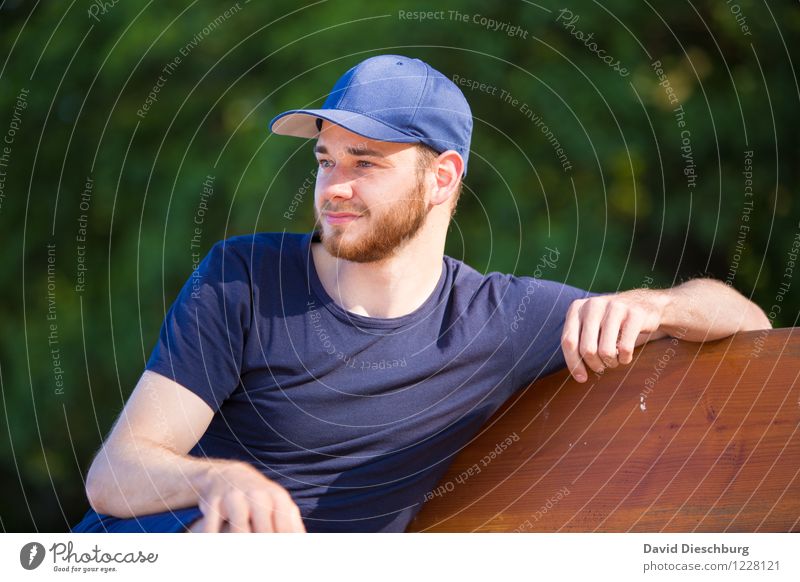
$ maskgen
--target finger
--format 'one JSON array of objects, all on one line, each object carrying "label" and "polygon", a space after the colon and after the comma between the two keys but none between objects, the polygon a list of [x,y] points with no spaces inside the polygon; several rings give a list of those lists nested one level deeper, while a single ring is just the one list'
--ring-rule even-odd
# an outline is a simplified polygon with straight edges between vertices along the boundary
[{"label": "finger", "polygon": [[272,519],[273,505],[271,500],[268,495],[264,495],[258,502],[252,504],[251,509],[251,520],[254,532],[265,533],[271,533],[275,532]]},{"label": "finger", "polygon": [[222,506],[224,512],[224,516],[230,525],[230,531],[236,533],[245,533],[250,532],[249,509],[245,495],[238,492],[229,494],[225,497]]},{"label": "finger", "polygon": [[299,509],[288,495],[286,500],[277,504],[273,514],[274,523],[276,532],[299,533],[304,533],[305,530]]},{"label": "finger", "polygon": [[577,382],[583,382],[588,378],[588,374],[578,352],[580,329],[580,321],[578,315],[578,311],[581,304],[578,300],[572,303],[568,309],[564,326],[562,333],[562,339],[561,343],[565,361],[570,372]]},{"label": "finger", "polygon": [[583,306],[581,310],[581,331],[579,343],[579,352],[582,359],[592,370],[600,374],[605,370],[605,366],[597,354],[599,336],[600,324],[605,314],[607,302],[589,300]]},{"label": "finger", "polygon": [[618,344],[619,352],[619,361],[624,364],[629,364],[632,360],[635,343],[642,329],[643,323],[643,318],[637,311],[630,311],[623,323]]},{"label": "finger", "polygon": [[222,523],[222,518],[219,506],[219,499],[214,499],[207,503],[201,501],[200,508],[203,513],[202,526],[201,532],[206,533],[219,533]]},{"label": "finger", "polygon": [[606,367],[615,368],[619,365],[617,344],[621,325],[627,312],[626,307],[622,304],[613,302],[609,302],[605,316],[602,322],[598,347],[598,356]]},{"label": "finger", "polygon": [[293,531],[297,533],[307,533],[307,531],[303,521],[302,514],[299,507],[295,506],[296,510],[292,513]]}]

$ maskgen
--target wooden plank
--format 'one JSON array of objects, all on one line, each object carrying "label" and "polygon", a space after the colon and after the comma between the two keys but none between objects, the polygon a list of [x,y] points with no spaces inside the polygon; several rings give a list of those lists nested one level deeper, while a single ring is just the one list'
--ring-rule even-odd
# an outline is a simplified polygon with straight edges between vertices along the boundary
[{"label": "wooden plank", "polygon": [[467,447],[459,453],[441,482],[441,494],[426,503],[407,531],[470,532],[474,531],[621,532],[781,532],[800,530],[800,327],[740,333],[722,340],[701,344],[665,338],[637,348],[633,364],[593,375],[584,385],[574,382],[565,369],[529,386],[501,408]]}]

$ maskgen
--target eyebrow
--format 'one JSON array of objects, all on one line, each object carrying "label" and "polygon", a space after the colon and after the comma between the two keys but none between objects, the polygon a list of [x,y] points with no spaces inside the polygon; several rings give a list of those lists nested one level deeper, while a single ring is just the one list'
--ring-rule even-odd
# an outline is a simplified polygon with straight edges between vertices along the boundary
[{"label": "eyebrow", "polygon": [[[344,151],[348,154],[355,156],[368,156],[380,158],[384,158],[387,156],[380,151],[364,147],[359,147],[347,146]],[[326,154],[330,154],[324,145],[315,145],[315,153]]]}]

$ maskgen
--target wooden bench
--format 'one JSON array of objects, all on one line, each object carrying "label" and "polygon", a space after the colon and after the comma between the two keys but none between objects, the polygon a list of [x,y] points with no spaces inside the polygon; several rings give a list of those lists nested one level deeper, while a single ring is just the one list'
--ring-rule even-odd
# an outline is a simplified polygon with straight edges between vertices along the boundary
[{"label": "wooden bench", "polygon": [[535,383],[505,404],[487,423],[471,443],[458,454],[432,497],[409,526],[408,531],[463,532],[800,532],[800,327],[740,333],[722,340],[700,344],[666,338],[637,347],[632,364],[591,376],[583,385],[572,380],[565,369]]}]

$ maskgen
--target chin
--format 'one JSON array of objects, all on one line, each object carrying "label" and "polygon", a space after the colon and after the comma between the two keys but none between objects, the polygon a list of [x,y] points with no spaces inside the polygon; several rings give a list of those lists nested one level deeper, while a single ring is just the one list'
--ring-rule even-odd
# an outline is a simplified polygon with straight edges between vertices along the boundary
[{"label": "chin", "polygon": [[358,263],[368,263],[377,262],[385,259],[393,253],[375,248],[365,248],[360,240],[338,235],[338,236],[327,238],[323,236],[323,245],[329,254],[340,259]]},{"label": "chin", "polygon": [[340,236],[323,238],[323,245],[330,255],[342,259],[355,262],[365,262],[360,260],[361,256],[357,242],[344,239]]}]

